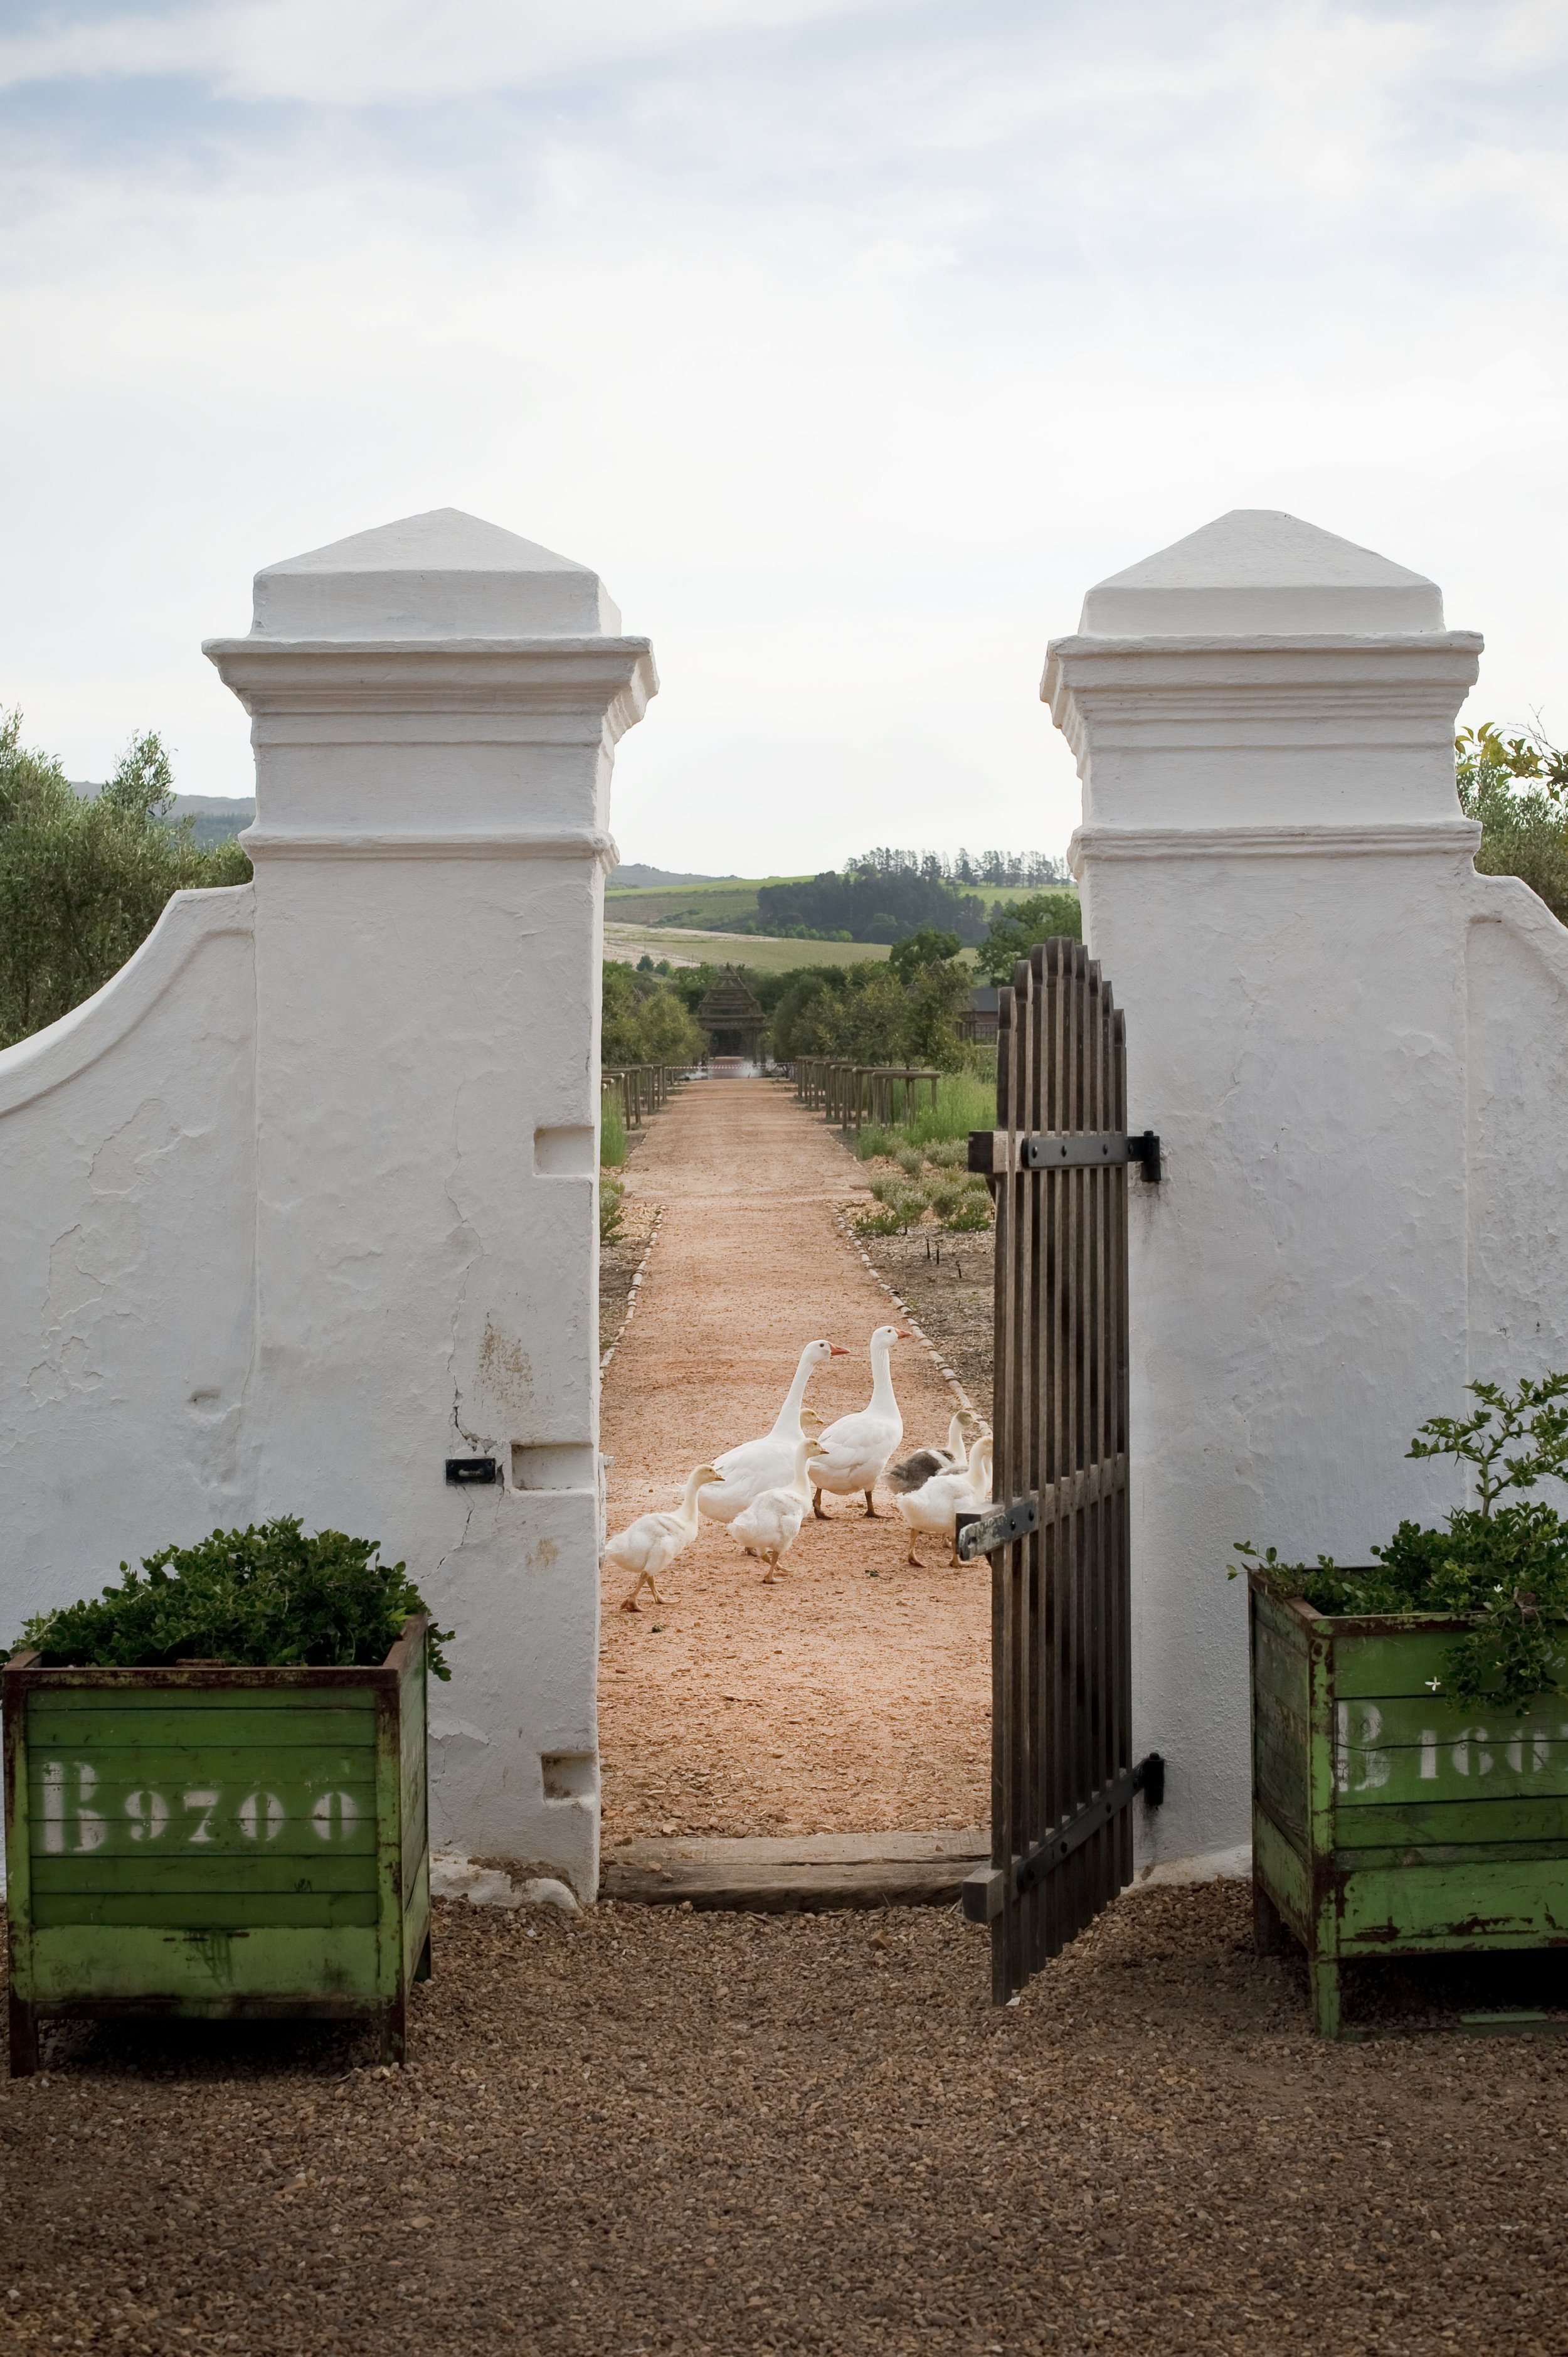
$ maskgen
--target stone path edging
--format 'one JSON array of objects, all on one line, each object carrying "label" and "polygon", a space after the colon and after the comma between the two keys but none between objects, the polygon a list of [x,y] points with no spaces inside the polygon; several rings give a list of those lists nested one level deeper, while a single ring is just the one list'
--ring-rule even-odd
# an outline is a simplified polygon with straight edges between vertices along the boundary
[{"label": "stone path edging", "polygon": [[665,1210],[661,1207],[656,1211],[650,1226],[643,1253],[629,1283],[627,1307],[619,1326],[599,1361],[600,1373],[607,1368],[627,1331],[637,1307],[638,1294],[643,1283]]}]

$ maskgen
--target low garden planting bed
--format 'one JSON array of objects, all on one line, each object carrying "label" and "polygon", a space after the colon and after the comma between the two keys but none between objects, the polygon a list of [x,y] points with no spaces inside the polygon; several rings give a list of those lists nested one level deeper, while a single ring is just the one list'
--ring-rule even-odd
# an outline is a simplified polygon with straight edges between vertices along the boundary
[{"label": "low garden planting bed", "polygon": [[149,2013],[197,2018],[311,2015],[373,2021],[388,2060],[402,2058],[409,1983],[430,1968],[425,1679],[447,1674],[437,1631],[401,1565],[381,1563],[376,1544],[281,1519],[152,1555],[98,1597],[30,1620],[3,1676],[12,2075],[37,2069],[39,2023],[59,2016]]},{"label": "low garden planting bed", "polygon": [[1536,1489],[1568,1478],[1568,1374],[1521,1380],[1512,1394],[1484,1381],[1468,1386],[1475,1405],[1465,1416],[1429,1418],[1407,1451],[1412,1458],[1448,1458],[1466,1471],[1472,1502],[1450,1510],[1439,1525],[1402,1521],[1370,1565],[1281,1563],[1274,1549],[1237,1543],[1250,1591],[1254,1882],[1258,1944],[1273,1949],[1287,1925],[1305,1944],[1316,2024],[1328,2038],[1340,2034],[1342,1967],[1350,1960],[1568,1948],[1568,1520]]},{"label": "low garden planting bed", "polygon": [[1568,1947],[1568,1703],[1546,1693],[1520,1712],[1446,1699],[1441,1692],[1448,1655],[1469,1623],[1440,1616],[1325,1616],[1299,1599],[1275,1600],[1253,1579],[1251,1597],[1254,1884],[1259,1946],[1272,1951],[1287,1925],[1306,1949],[1313,2008],[1324,2036],[1340,2034],[1342,1965],[1362,1959]]},{"label": "low garden planting bed", "polygon": [[202,2018],[309,2014],[373,2018],[388,2060],[403,2057],[408,1983],[428,1971],[429,1886],[425,1750],[425,1620],[414,1619],[379,1668],[46,1669],[29,1651],[14,1655],[4,1675],[12,2075],[36,2068],[39,2021],[53,2015],[152,2012]]}]

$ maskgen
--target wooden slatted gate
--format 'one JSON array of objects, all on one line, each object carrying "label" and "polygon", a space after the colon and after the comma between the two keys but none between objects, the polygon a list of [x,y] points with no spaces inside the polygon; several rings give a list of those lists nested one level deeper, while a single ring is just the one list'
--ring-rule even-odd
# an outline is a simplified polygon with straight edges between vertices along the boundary
[{"label": "wooden slatted gate", "polygon": [[1140,1790],[1155,1805],[1164,1792],[1159,1758],[1132,1761],[1129,1554],[1127,1190],[1129,1164],[1140,1163],[1145,1181],[1159,1178],[1158,1138],[1126,1134],[1124,1024],[1108,985],[1079,942],[1058,938],[1036,948],[999,996],[998,1129],[972,1135],[969,1166],[989,1175],[995,1206],[994,1509],[960,1529],[960,1553],[992,1555],[993,1582],[993,1865],[965,1885],[965,1913],[993,1925],[993,1995],[1004,2003],[1132,1879],[1132,1800]]}]

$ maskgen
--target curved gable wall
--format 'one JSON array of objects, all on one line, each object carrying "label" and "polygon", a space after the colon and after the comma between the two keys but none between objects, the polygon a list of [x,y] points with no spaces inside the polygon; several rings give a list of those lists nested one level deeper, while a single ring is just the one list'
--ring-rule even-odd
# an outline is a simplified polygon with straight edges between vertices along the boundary
[{"label": "curved gable wall", "polygon": [[239,1433],[253,1332],[254,1136],[253,888],[177,894],[137,954],[90,1002],[0,1056],[0,1478],[5,1496],[5,1538],[0,1552],[0,1639],[12,1640],[26,1615],[101,1587],[125,1559],[246,1517],[251,1482]]}]

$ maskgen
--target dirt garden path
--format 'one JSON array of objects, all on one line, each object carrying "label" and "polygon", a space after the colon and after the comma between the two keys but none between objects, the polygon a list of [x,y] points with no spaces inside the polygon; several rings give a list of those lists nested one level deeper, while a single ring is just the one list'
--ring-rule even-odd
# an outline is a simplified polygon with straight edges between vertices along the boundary
[{"label": "dirt garden path", "polygon": [[[620,1613],[621,1577],[606,1579],[600,1724],[607,1841],[660,1832],[753,1835],[846,1831],[922,1831],[984,1825],[989,1807],[989,1592],[986,1568],[907,1570],[902,1523],[881,1495],[887,1522],[867,1523],[858,1504],[834,1500],[831,1523],[810,1523],[772,1587],[722,1527],[708,1523],[662,1585],[669,1608]],[[664,1209],[634,1317],[605,1375],[602,1448],[609,1458],[610,1529],[651,1508],[673,1505],[693,1464],[769,1429],[805,1341],[824,1335],[853,1353],[816,1375],[809,1398],[826,1418],[865,1406],[870,1385],[866,1344],[872,1329],[897,1313],[834,1223],[834,1209],[864,1183],[841,1145],[777,1082],[693,1082],[660,1119],[628,1167],[630,1196]],[[944,1437],[953,1397],[922,1342],[898,1345],[894,1374],[909,1446]]]}]

